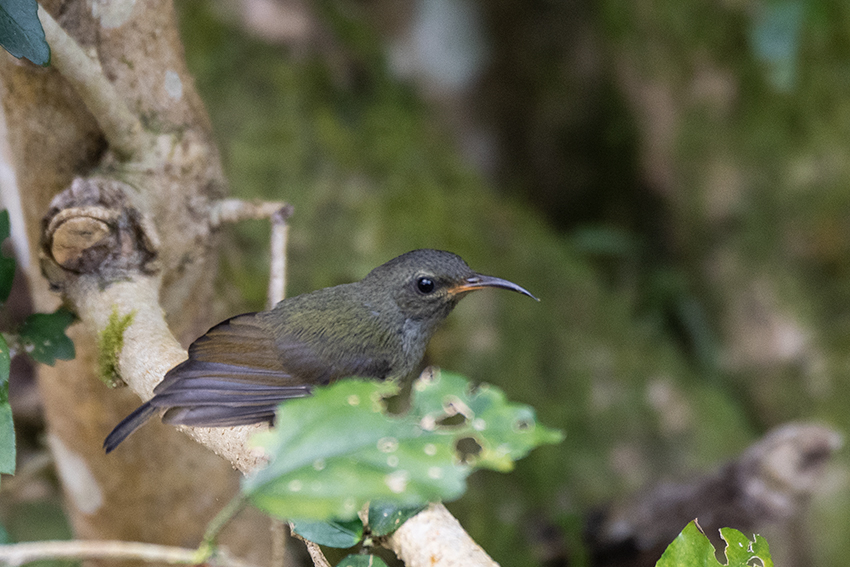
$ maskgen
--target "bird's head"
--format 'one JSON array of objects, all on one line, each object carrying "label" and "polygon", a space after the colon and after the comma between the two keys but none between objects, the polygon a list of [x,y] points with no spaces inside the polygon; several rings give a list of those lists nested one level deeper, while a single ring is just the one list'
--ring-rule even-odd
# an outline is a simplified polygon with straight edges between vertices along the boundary
[{"label": "bird's head", "polygon": [[507,280],[474,272],[461,257],[449,252],[429,249],[420,249],[403,254],[376,268],[363,279],[364,284],[378,286],[389,294],[407,318],[417,320],[427,320],[437,323],[445,318],[463,296],[472,291],[487,288],[499,288],[511,290],[537,299],[525,289]]}]

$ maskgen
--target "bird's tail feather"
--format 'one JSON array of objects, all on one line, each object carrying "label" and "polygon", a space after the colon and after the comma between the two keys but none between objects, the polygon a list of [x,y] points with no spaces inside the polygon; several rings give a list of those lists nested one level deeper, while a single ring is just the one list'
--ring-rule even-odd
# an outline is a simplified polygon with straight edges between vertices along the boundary
[{"label": "bird's tail feather", "polygon": [[264,422],[273,423],[278,404],[266,404],[240,407],[222,406],[173,407],[167,410],[163,416],[163,423],[175,425],[182,425],[208,427],[229,427]]},{"label": "bird's tail feather", "polygon": [[145,402],[123,420],[109,433],[104,442],[103,446],[107,454],[114,450],[119,444],[138,428],[142,425],[154,414],[157,409],[149,402]]}]

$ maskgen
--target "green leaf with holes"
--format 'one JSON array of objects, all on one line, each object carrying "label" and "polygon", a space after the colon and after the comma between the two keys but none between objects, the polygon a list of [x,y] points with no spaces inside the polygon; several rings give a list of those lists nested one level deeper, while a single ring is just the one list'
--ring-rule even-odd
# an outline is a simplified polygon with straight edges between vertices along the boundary
[{"label": "green leaf with holes", "polygon": [[763,567],[773,567],[773,563],[766,540],[757,534],[751,541],[739,531],[731,528],[720,528],[721,536],[727,545],[725,549],[726,563],[721,563],[716,559],[714,547],[698,526],[697,521],[691,521],[681,533],[668,547],[657,563],[655,567],[710,567],[714,566],[739,567],[748,567],[754,564],[753,560],[758,560]]},{"label": "green leaf with holes", "polygon": [[254,441],[271,456],[268,467],[243,480],[243,490],[252,503],[270,514],[283,518],[304,520],[353,519],[366,502],[376,500],[401,507],[416,507],[431,501],[456,499],[465,491],[465,478],[478,466],[504,471],[512,469],[513,462],[538,445],[561,441],[562,434],[538,424],[530,407],[508,402],[499,388],[488,386],[473,389],[465,378],[448,372],[435,372],[415,381],[410,410],[402,415],[391,415],[386,410],[384,399],[397,393],[396,384],[350,379],[316,390],[313,397],[291,400],[281,405],[275,429],[255,436]]},{"label": "green leaf with holes", "polygon": [[52,366],[56,360],[70,360],[74,358],[75,352],[73,343],[64,332],[76,318],[72,313],[62,308],[51,314],[37,313],[29,316],[19,329],[19,335],[24,351],[37,361]]},{"label": "green leaf with holes", "polygon": [[[6,303],[12,288],[16,264],[14,259],[8,257],[0,250],[0,303]],[[0,245],[10,236],[10,220],[8,210],[2,210],[0,213]]]},{"label": "green leaf with holes", "polygon": [[24,57],[38,65],[48,65],[50,58],[50,49],[45,39],[45,35],[37,14],[37,0],[1,0],[0,5],[0,43],[9,53],[18,58]]}]

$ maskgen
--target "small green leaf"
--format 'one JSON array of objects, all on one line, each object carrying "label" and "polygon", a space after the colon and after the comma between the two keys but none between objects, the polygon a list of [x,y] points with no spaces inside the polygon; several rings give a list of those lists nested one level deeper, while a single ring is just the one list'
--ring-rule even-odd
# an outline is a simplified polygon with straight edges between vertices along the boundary
[{"label": "small green leaf", "polygon": [[25,57],[37,65],[47,65],[50,60],[50,49],[46,41],[43,29],[37,15],[37,0],[0,0],[0,43],[9,53],[18,58]]},{"label": "small green leaf", "polygon": [[763,567],[774,567],[766,541],[760,536],[756,535],[753,541],[748,540],[740,531],[730,528],[724,528],[720,530],[721,536],[727,544],[725,551],[727,563],[723,564],[717,561],[714,547],[700,529],[696,521],[691,521],[681,533],[668,547],[657,563],[655,567],[689,567],[694,566],[709,567],[714,566],[741,567],[750,567],[752,559],[759,559]]},{"label": "small green leaf", "polygon": [[406,521],[417,514],[425,508],[425,505],[401,508],[392,503],[376,501],[371,501],[368,513],[368,525],[372,534],[378,536],[383,536],[392,533],[402,525]]},{"label": "small green leaf", "polygon": [[721,538],[728,544],[725,550],[728,566],[747,566],[751,565],[751,560],[756,557],[761,560],[763,567],[773,567],[773,563],[766,540],[759,535],[755,535],[753,541],[751,541],[739,531],[732,528],[720,528]]},{"label": "small green leaf", "polygon": [[53,366],[56,359],[65,360],[74,359],[75,353],[73,342],[66,336],[65,331],[74,320],[75,316],[63,307],[51,314],[37,313],[29,316],[22,325],[19,331],[19,335],[25,352],[39,362]]},{"label": "small green leaf", "polygon": [[379,557],[374,555],[354,554],[350,554],[337,564],[337,567],[387,567],[386,563]]},{"label": "small green leaf", "polygon": [[0,334],[0,473],[12,475],[15,471],[16,453],[15,434],[11,408],[8,399],[8,382],[10,366],[10,358],[9,349],[4,338]]},{"label": "small green leaf", "polygon": [[352,547],[360,541],[363,535],[364,527],[359,518],[348,521],[333,520],[329,521],[293,521],[293,530],[303,538],[320,545],[344,549]]},{"label": "small green leaf", "polygon": [[773,567],[774,565],[770,553],[768,544],[765,538],[757,534],[756,533],[755,539],[751,546],[751,549],[754,555],[762,560],[762,567]]},{"label": "small green leaf", "polygon": [[[12,288],[16,264],[14,258],[9,258],[0,251],[0,303],[6,302],[8,298]],[[8,210],[2,210],[0,213],[0,245],[10,236],[10,222]]]},{"label": "small green leaf", "polygon": [[0,387],[6,385],[9,379],[11,358],[10,354],[10,350],[4,337],[0,334]]},{"label": "small green leaf", "polygon": [[[473,391],[467,380],[455,374],[436,372],[431,379],[415,382],[410,412],[401,416],[387,414],[382,400],[398,391],[394,383],[353,380],[345,380],[324,388],[317,388],[312,398],[295,399],[282,404],[274,430],[253,437],[254,441],[272,457],[269,466],[242,480],[243,491],[254,505],[275,516],[308,520],[351,519],[369,501],[377,500],[404,508],[420,506],[432,501],[456,499],[465,491],[465,479],[476,466],[505,471],[536,445],[560,441],[562,434],[538,424],[530,407],[507,402],[500,389],[484,386]],[[464,456],[458,449],[467,442],[480,450]],[[463,416],[456,424],[445,420]]]},{"label": "small green leaf", "polygon": [[0,473],[7,474],[14,474],[16,458],[15,435],[11,407],[8,401],[8,384],[5,384],[0,387]]}]

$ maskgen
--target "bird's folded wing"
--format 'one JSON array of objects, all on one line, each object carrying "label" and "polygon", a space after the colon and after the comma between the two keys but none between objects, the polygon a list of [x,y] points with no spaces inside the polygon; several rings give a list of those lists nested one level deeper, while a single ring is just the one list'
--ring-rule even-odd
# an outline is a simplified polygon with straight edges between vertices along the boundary
[{"label": "bird's folded wing", "polygon": [[254,314],[245,314],[234,317],[215,326],[191,345],[189,349],[189,358],[169,371],[154,391],[159,394],[176,389],[209,388],[212,383],[233,382],[232,389],[238,389],[248,386],[255,388],[289,386],[300,386],[297,379],[284,367],[278,354],[274,339],[268,329],[264,327]]},{"label": "bird's folded wing", "polygon": [[153,407],[170,408],[166,416],[171,423],[215,425],[261,421],[266,414],[273,415],[273,408],[283,400],[310,395],[311,388],[285,369],[278,356],[273,337],[251,313],[223,321],[194,343],[189,350],[189,359],[170,370],[154,391],[156,395],[149,401]]}]

